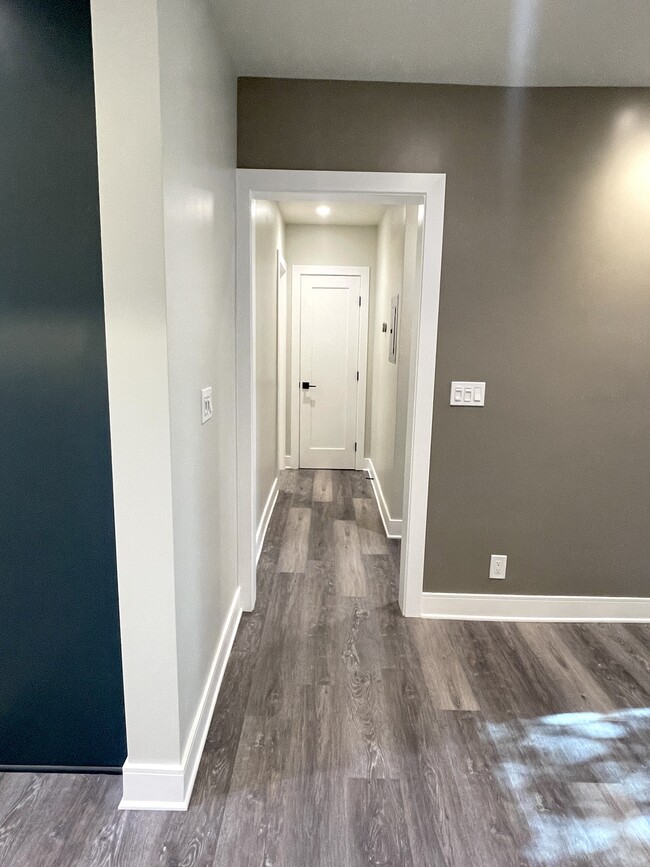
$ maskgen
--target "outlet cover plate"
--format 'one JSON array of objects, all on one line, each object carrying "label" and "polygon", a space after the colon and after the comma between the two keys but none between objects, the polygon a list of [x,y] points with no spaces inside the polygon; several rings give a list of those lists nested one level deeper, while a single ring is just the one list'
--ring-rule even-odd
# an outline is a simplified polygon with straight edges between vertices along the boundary
[{"label": "outlet cover plate", "polygon": [[496,555],[492,554],[490,558],[490,564],[489,579],[504,580],[506,576],[507,556],[505,555]]}]

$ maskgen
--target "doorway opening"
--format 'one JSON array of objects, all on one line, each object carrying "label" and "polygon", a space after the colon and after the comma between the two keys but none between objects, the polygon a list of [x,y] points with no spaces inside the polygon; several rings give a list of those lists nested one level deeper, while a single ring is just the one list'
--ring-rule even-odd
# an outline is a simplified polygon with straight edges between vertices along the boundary
[{"label": "doorway opening", "polygon": [[366,471],[372,483],[387,537],[402,538],[398,602],[404,615],[420,615],[430,453],[445,176],[250,170],[238,170],[237,352],[238,356],[238,544],[243,607],[254,609],[256,589],[255,567],[276,499],[280,474],[287,468],[323,471]]}]

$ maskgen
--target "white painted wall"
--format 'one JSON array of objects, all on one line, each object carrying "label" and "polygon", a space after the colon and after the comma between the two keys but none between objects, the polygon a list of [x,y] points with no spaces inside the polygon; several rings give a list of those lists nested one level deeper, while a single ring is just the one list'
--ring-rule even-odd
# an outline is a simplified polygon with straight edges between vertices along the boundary
[{"label": "white painted wall", "polygon": [[407,424],[410,381],[410,366],[412,354],[412,334],[414,309],[414,299],[418,296],[419,288],[415,281],[420,280],[422,261],[422,224],[418,218],[418,206],[406,206],[403,277],[399,330],[397,369],[396,420],[393,472],[390,484],[390,501],[396,512],[394,517],[400,521],[403,516],[404,473],[406,457]]},{"label": "white painted wall", "polygon": [[157,0],[133,4],[125,0],[93,0],[92,7],[102,247],[121,635],[129,760],[145,763],[180,761],[173,535],[167,317],[165,283],[162,158]]},{"label": "white painted wall", "polygon": [[[371,460],[392,520],[402,519],[410,351],[413,287],[415,276],[418,235],[417,206],[393,206],[388,208],[378,228],[375,302],[371,314],[371,361],[370,388],[372,396],[368,404],[366,454]],[[390,324],[391,297],[400,294],[400,309],[397,365],[388,362],[389,332],[382,332],[382,323]]]},{"label": "white painted wall", "polygon": [[[223,58],[209,0],[92,0],[100,197],[120,607],[128,749],[124,780],[126,800],[178,805],[187,795],[186,749],[194,721],[204,722],[202,703],[220,637],[237,588],[235,501],[235,310],[234,263],[236,80]],[[215,415],[205,426],[200,425],[200,389],[213,385]]]},{"label": "white painted wall", "polygon": [[258,529],[263,518],[264,509],[278,474],[277,451],[277,354],[278,350],[277,333],[277,260],[278,250],[284,257],[285,241],[285,227],[280,211],[274,202],[258,200],[254,204],[253,224],[254,228],[255,260],[256,337],[255,352],[256,422],[257,439],[256,448],[257,462],[256,467],[257,521]]},{"label": "white painted wall", "polygon": [[[235,362],[235,240],[236,79],[222,49],[210,0],[158,0],[162,110],[162,144],[167,316],[168,326],[175,587],[181,744],[185,745],[237,585],[236,513]],[[214,418],[203,426],[200,422],[200,390],[210,384],[213,389]]]},{"label": "white painted wall", "polygon": [[286,224],[286,257],[288,265],[354,265],[375,268],[376,260],[377,226],[340,226],[321,223],[316,225],[304,224]]},{"label": "white painted wall", "polygon": [[[310,225],[306,224],[287,224],[286,229],[286,259],[290,275],[293,265],[361,266],[370,267],[370,316],[372,321],[374,286],[374,275],[377,258],[377,226],[339,226],[323,224]],[[287,348],[287,438],[286,453],[290,455],[291,445],[291,400],[294,384],[291,379],[292,336],[291,331],[291,291],[289,291],[288,307]],[[370,396],[370,387],[366,393]],[[366,443],[369,436],[366,432]]]}]

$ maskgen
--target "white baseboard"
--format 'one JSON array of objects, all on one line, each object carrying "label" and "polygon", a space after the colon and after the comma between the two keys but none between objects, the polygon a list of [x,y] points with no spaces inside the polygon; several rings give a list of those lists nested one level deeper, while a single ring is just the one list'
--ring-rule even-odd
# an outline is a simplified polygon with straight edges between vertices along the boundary
[{"label": "white baseboard", "polygon": [[285,469],[298,469],[298,459],[294,459],[292,455],[285,455]]},{"label": "white baseboard", "polygon": [[402,519],[393,519],[390,515],[380,482],[373,464],[371,458],[365,458],[365,468],[369,473],[371,477],[371,482],[387,537],[395,539],[401,539],[402,535]]},{"label": "white baseboard", "polygon": [[261,553],[266,533],[278,495],[278,479],[277,476],[271,487],[256,533],[256,562],[258,561]]},{"label": "white baseboard", "polygon": [[237,588],[226,619],[196,715],[189,734],[181,763],[177,764],[142,764],[130,763],[128,757],[123,767],[123,797],[119,806],[120,810],[170,810],[183,811],[188,809],[197,772],[225,670],[242,612],[240,601],[240,589]]},{"label": "white baseboard", "polygon": [[128,757],[123,767],[123,796],[119,806],[119,810],[178,811],[188,810],[189,798],[185,799],[183,767],[179,764],[142,764],[130,763]]},{"label": "white baseboard", "polygon": [[426,618],[472,620],[574,622],[650,622],[650,598],[618,597],[558,596],[487,594],[435,593],[423,592],[422,597],[421,616]]}]

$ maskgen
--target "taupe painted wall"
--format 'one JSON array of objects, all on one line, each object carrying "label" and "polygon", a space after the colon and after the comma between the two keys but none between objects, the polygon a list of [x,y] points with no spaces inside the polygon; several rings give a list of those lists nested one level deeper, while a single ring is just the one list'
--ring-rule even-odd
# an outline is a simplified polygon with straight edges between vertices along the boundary
[{"label": "taupe painted wall", "polygon": [[[347,170],[447,172],[447,193],[425,580],[425,590],[604,595],[648,595],[650,554],[650,89],[541,89],[512,91],[482,87],[244,79],[239,82],[238,165],[244,167]],[[487,399],[484,410],[449,407],[449,383],[454,379],[486,379]],[[504,583],[487,580],[489,553],[508,554],[508,577]]]}]

